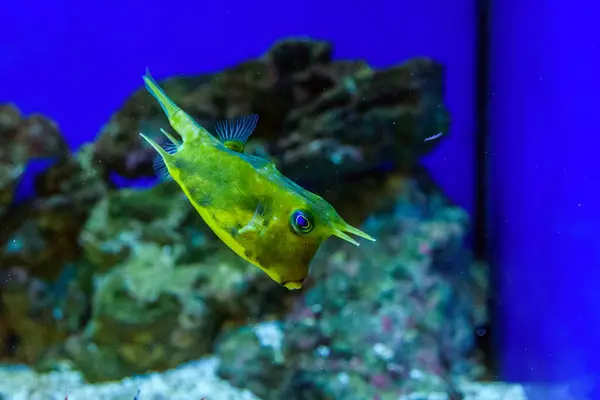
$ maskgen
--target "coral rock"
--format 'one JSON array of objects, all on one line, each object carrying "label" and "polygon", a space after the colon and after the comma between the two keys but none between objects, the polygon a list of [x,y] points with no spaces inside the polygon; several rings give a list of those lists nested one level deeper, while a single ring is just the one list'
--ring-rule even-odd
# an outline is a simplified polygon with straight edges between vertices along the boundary
[{"label": "coral rock", "polygon": [[12,104],[0,105],[0,136],[5,144],[9,143],[0,148],[0,217],[7,211],[13,200],[13,196],[20,178],[25,173],[28,162],[36,158],[61,157],[67,156],[69,152],[67,145],[60,134],[57,125],[52,121],[39,115],[32,115],[27,118],[23,117],[18,109]]},{"label": "coral rock", "polygon": [[241,259],[225,246],[203,222],[184,195],[174,182],[167,182],[148,190],[123,189],[109,194],[95,206],[80,236],[84,259],[79,263],[89,274],[78,282],[80,287],[89,287],[91,315],[82,332],[71,336],[64,346],[51,354],[54,360],[69,360],[91,381],[105,381],[151,370],[164,370],[211,352],[215,338],[222,328],[241,324],[271,316],[279,317],[290,307],[285,300],[289,292],[275,284],[260,270]]},{"label": "coral rock", "polygon": [[[309,40],[286,40],[276,44],[264,57],[246,62],[217,74],[194,77],[178,77],[159,82],[172,99],[201,124],[209,128],[219,119],[254,113],[261,116],[257,131],[252,136],[247,148],[256,153],[270,156],[289,178],[310,182],[314,187],[325,188],[336,187],[335,182],[348,175],[367,172],[382,168],[411,166],[435,145],[423,139],[448,128],[448,115],[442,103],[442,67],[429,59],[414,59],[404,64],[383,70],[374,70],[362,61],[331,61],[332,47],[329,43]],[[132,96],[104,128],[96,144],[96,156],[110,170],[128,178],[152,174],[153,151],[140,141],[138,132],[143,131],[160,139],[159,128],[166,128],[167,121],[156,101],[143,88]]]},{"label": "coral rock", "polygon": [[[262,360],[263,369],[255,367],[256,362],[274,353],[259,349],[262,344],[245,340],[245,331],[229,334],[217,349],[223,360],[219,374],[239,387],[248,388],[265,400],[284,397],[291,399],[320,398],[368,399],[372,398],[391,399],[417,392],[452,393],[454,376],[477,376],[479,372],[474,341],[473,326],[482,318],[475,299],[485,281],[481,281],[462,242],[468,229],[468,217],[464,211],[451,205],[423,178],[404,178],[393,206],[374,214],[361,227],[378,239],[377,243],[342,249],[331,242],[311,270],[309,287],[294,311],[282,321],[281,336],[282,360],[277,363]],[[237,352],[229,350],[238,341],[244,341],[244,351]],[[275,387],[269,382],[274,374],[281,377]]]}]

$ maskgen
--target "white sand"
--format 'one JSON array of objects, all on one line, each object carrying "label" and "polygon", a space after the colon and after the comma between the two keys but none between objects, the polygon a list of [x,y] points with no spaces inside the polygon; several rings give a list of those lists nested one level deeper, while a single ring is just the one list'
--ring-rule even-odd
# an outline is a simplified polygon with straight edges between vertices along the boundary
[{"label": "white sand", "polygon": [[39,374],[26,367],[16,367],[0,368],[0,400],[64,400],[68,394],[68,400],[134,400],[137,391],[140,390],[139,400],[200,400],[204,397],[208,400],[261,400],[249,392],[234,388],[226,382],[218,378],[215,373],[218,362],[215,358],[205,358],[162,373],[154,373],[131,378],[126,378],[121,381],[98,384],[87,384],[80,373],[71,371],[54,372],[45,374]]},{"label": "white sand", "polygon": [[[248,391],[235,388],[217,377],[215,372],[219,362],[214,356],[189,363],[168,371],[143,375],[118,381],[99,384],[87,384],[79,372],[63,371],[39,374],[27,367],[0,367],[0,400],[64,400],[68,394],[68,400],[133,400],[139,389],[140,393],[138,400],[212,400],[261,400]],[[466,382],[458,385],[465,396],[465,400],[528,400],[521,386],[501,383],[472,383]],[[445,394],[435,394],[415,393],[401,398],[403,400],[448,400]]]}]

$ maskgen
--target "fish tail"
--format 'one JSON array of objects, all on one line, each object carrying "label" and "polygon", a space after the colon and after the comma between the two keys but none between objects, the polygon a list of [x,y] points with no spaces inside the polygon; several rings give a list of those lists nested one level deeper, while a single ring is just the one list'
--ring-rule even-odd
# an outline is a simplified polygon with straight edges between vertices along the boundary
[{"label": "fish tail", "polygon": [[168,118],[171,126],[180,134],[184,142],[191,141],[200,137],[212,138],[209,132],[196,123],[192,117],[181,109],[178,105],[169,98],[163,90],[153,78],[147,68],[143,78],[146,89],[156,99]]},{"label": "fish tail", "polygon": [[150,73],[149,69],[146,69],[146,72],[143,78],[146,88],[158,102],[165,113],[170,120],[174,118],[178,113],[182,111],[165,93],[162,89],[153,78]]}]

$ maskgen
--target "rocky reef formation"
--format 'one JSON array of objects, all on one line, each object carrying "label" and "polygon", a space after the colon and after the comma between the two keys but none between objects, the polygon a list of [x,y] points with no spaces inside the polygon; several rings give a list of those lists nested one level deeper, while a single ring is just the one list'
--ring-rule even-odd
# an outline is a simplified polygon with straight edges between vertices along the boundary
[{"label": "rocky reef formation", "polygon": [[[277,43],[267,54],[217,74],[171,78],[159,83],[174,101],[209,129],[219,119],[253,112],[260,114],[259,126],[246,147],[252,152],[271,158],[283,173],[331,202],[345,218],[379,240],[357,248],[332,238],[314,261],[307,286],[298,293],[277,286],[263,272],[237,257],[209,230],[174,183],[165,182],[148,189],[117,189],[114,176],[133,179],[151,176],[154,153],[138,137],[141,130],[154,137],[167,122],[157,104],[143,89],[135,93],[103,128],[97,139],[72,155],[54,125],[41,117],[23,118],[13,106],[0,107],[0,134],[11,138],[9,149],[0,154],[0,169],[8,171],[0,185],[0,225],[5,227],[0,237],[0,361],[26,363],[42,371],[75,367],[90,382],[114,380],[144,372],[165,370],[215,351],[221,359],[218,375],[264,399],[287,397],[302,399],[385,399],[417,393],[454,393],[459,378],[475,378],[482,370],[473,341],[474,327],[485,320],[485,268],[472,261],[463,241],[469,226],[467,214],[447,200],[418,166],[418,159],[438,143],[424,139],[448,128],[449,116],[443,105],[443,68],[429,59],[415,59],[385,70],[374,70],[362,61],[333,61],[330,43],[307,40],[288,40]],[[51,166],[33,176],[35,197],[13,202],[31,157],[52,158]],[[44,134],[32,135],[29,126],[37,120]]]},{"label": "rocky reef formation", "polygon": [[[0,174],[2,198],[0,202],[0,308],[0,358],[31,363],[39,360],[47,347],[65,339],[69,332],[79,328],[78,316],[86,306],[79,292],[68,285],[74,270],[70,264],[79,257],[80,249],[78,237],[92,207],[107,191],[98,167],[92,160],[91,146],[86,146],[76,154],[71,154],[55,123],[43,116],[35,115],[24,117],[14,105],[0,106],[0,134],[8,145],[0,148]],[[69,311],[64,316],[59,310],[64,307]]]},{"label": "rocky reef formation", "polygon": [[267,276],[238,257],[222,245],[200,219],[183,194],[174,183],[166,183],[147,190],[122,189],[109,194],[96,205],[81,233],[84,265],[93,279],[90,299],[91,319],[82,333],[69,338],[63,350],[67,358],[92,381],[121,378],[132,373],[170,368],[212,351],[212,345],[219,331],[227,324],[238,325],[249,319],[258,320],[280,314],[286,301],[284,296],[288,290],[273,284]]},{"label": "rocky reef formation", "polygon": [[236,385],[249,389],[264,399],[278,399],[284,396],[289,399],[396,399],[419,391],[425,395],[433,390],[442,393],[453,392],[456,378],[479,375],[478,366],[473,357],[473,326],[482,322],[486,312],[482,302],[485,291],[485,277],[481,265],[472,264],[463,243],[469,220],[463,210],[448,204],[441,194],[434,191],[425,194],[424,189],[433,187],[422,177],[396,177],[389,181],[389,191],[396,191],[395,202],[368,218],[363,225],[366,231],[375,233],[379,240],[376,245],[353,248],[331,246],[315,261],[311,276],[313,283],[295,307],[283,320],[244,327],[222,336],[216,352],[223,361],[218,373]]},{"label": "rocky reef formation", "polygon": [[[248,61],[215,75],[170,78],[159,83],[175,102],[204,126],[211,128],[216,120],[252,113],[260,114],[258,128],[253,134],[247,150],[271,158],[286,176],[318,191],[347,188],[339,180],[363,181],[377,171],[403,168],[408,171],[420,157],[435,146],[437,142],[424,142],[425,138],[448,129],[449,117],[442,100],[442,66],[428,59],[413,59],[401,65],[383,70],[374,70],[362,61],[332,61],[333,48],[330,43],[315,41],[281,41],[259,59]],[[164,140],[158,128],[167,128],[163,111],[144,88],[140,88],[106,124],[95,146],[95,154],[106,170],[129,178],[153,174],[151,163],[156,153],[139,139],[139,132],[155,133],[158,141]],[[335,201],[357,191],[329,193],[328,201]]]},{"label": "rocky reef formation", "polygon": [[13,104],[0,105],[0,135],[9,146],[1,146],[0,151],[0,215],[4,215],[13,202],[14,193],[20,179],[23,175],[29,162],[36,159],[68,156],[69,151],[66,143],[60,134],[57,125],[52,121],[39,115],[33,115],[25,119]]}]

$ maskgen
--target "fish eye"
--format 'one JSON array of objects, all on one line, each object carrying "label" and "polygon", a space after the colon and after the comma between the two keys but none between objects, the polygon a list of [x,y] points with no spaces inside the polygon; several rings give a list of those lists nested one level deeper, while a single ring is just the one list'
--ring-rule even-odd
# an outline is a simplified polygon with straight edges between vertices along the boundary
[{"label": "fish eye", "polygon": [[304,210],[295,210],[291,215],[290,219],[290,223],[294,231],[299,234],[306,234],[312,231],[314,227],[314,221],[312,215],[308,211]]}]

